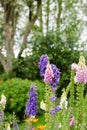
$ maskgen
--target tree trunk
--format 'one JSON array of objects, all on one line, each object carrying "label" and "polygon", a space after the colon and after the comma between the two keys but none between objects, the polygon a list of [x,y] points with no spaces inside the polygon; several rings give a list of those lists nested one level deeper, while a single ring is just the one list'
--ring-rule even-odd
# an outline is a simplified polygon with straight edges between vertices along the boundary
[{"label": "tree trunk", "polygon": [[7,60],[7,59],[0,51],[0,59],[1,63],[3,66],[5,72],[7,72],[11,70],[12,68],[12,66],[9,60]]},{"label": "tree trunk", "polygon": [[12,61],[14,57],[13,47],[14,45],[14,40],[15,26],[14,22],[15,14],[14,16],[15,12],[15,7],[16,1],[15,4],[12,4],[12,1],[7,1],[7,2],[4,0],[2,1],[1,2],[2,6],[4,10],[3,26],[4,38],[4,45],[6,52],[6,58],[4,55],[0,54],[0,60],[3,66],[5,72],[7,72],[11,70],[12,70],[13,66],[12,68]]},{"label": "tree trunk", "polygon": [[47,20],[46,20],[47,32],[48,34],[49,24],[49,19],[50,7],[49,8],[50,4],[50,0],[47,0]]},{"label": "tree trunk", "polygon": [[[14,42],[14,38],[17,22],[17,16],[16,18],[17,14],[16,15],[17,8],[16,10],[17,6],[17,0],[0,0],[1,6],[2,6],[4,11],[3,26],[4,42],[2,43],[4,48],[5,48],[6,52],[6,56],[3,55],[1,51],[0,54],[0,61],[3,66],[5,72],[11,71],[13,68],[13,61],[15,57],[14,56],[14,52],[13,48],[15,43]],[[37,13],[33,12],[32,8],[33,4],[31,0],[31,2],[29,1],[27,2],[26,0],[26,3],[29,8],[30,13],[29,14],[29,20],[25,27],[25,31],[22,45],[20,48],[20,52],[19,53],[18,58],[20,57],[23,51],[27,45],[28,41],[27,40],[30,33],[34,24],[38,17],[40,12],[41,2],[41,0],[37,0],[37,8],[36,12]],[[28,5],[29,3],[29,7]]]}]

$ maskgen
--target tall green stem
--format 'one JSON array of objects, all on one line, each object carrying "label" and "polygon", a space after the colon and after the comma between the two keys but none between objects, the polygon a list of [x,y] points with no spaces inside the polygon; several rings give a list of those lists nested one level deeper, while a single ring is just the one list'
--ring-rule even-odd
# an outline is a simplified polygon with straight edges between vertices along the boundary
[{"label": "tall green stem", "polygon": [[79,124],[78,125],[82,123],[83,116],[83,112],[84,100],[84,84],[82,83],[78,83],[77,87],[77,91],[76,95],[77,93],[76,106],[77,110],[76,111],[76,117],[78,121]]},{"label": "tall green stem", "polygon": [[75,72],[73,71],[71,71],[71,76],[69,85],[67,87],[66,92],[67,96],[70,91],[69,105],[72,107],[74,107],[74,91],[75,93],[74,86],[74,78]]},{"label": "tall green stem", "polygon": [[50,109],[55,107],[55,104],[52,102],[50,98],[55,95],[54,94],[52,91],[52,87],[47,84],[46,83],[45,92],[45,100],[46,106],[45,119],[46,125],[45,126],[45,130],[51,130],[52,128],[53,123],[52,122],[54,121],[53,117],[54,116],[50,114]]}]

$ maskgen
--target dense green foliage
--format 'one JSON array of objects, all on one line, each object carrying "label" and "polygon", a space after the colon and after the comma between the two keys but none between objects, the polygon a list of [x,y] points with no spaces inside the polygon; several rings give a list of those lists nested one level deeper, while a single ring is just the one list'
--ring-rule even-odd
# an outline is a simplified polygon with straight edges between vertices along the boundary
[{"label": "dense green foliage", "polygon": [[26,80],[28,79],[23,80],[19,78],[12,78],[14,79],[10,79],[4,82],[2,81],[0,81],[0,97],[2,93],[6,96],[7,101],[6,108],[6,113],[11,114],[14,112],[16,113],[17,117],[21,118],[19,119],[24,119],[25,111],[25,109],[26,103],[28,99],[28,95],[30,87],[30,85],[35,85],[37,86],[38,98],[38,115],[44,112],[40,109],[40,103],[44,98],[44,87],[45,87],[44,83],[41,82],[36,80],[37,81]]},{"label": "dense green foliage", "polygon": [[[67,40],[64,41],[64,39],[60,37],[58,36],[60,36],[58,32],[49,32],[48,35],[44,36],[38,32],[37,33],[34,38],[30,41],[31,46],[32,44],[32,55],[24,57],[22,57],[18,60],[16,59],[14,63],[14,72],[16,72],[16,76],[18,77],[32,79],[32,80],[41,79],[40,76],[39,72],[38,63],[40,59],[40,56],[44,54],[47,54],[50,58],[51,63],[56,64],[56,66],[60,69],[61,73],[61,79],[60,84],[61,88],[66,87],[69,82],[70,75],[70,71],[71,63],[73,62],[77,62],[78,60],[79,54],[78,45],[76,43],[78,36],[72,33],[74,31],[69,30],[67,31],[71,31],[71,34],[72,34],[70,38],[69,39],[67,35]],[[73,40],[73,44],[72,42]]]}]

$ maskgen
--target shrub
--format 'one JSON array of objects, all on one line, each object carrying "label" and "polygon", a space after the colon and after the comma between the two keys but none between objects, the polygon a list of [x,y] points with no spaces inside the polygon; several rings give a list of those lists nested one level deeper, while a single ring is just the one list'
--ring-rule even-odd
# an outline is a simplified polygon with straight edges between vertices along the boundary
[{"label": "shrub", "polygon": [[21,78],[12,78],[14,79],[10,79],[5,81],[0,81],[0,97],[3,92],[6,97],[7,101],[6,108],[5,112],[9,114],[8,115],[13,113],[14,111],[15,113],[19,119],[23,119],[24,118],[25,110],[25,106],[28,98],[28,94],[30,87],[30,85],[35,84],[37,86],[38,96],[38,114],[41,114],[42,112],[42,111],[39,106],[40,106],[40,103],[43,98],[44,100],[44,83],[41,82],[36,80],[37,81],[33,81],[26,79],[22,80]]}]

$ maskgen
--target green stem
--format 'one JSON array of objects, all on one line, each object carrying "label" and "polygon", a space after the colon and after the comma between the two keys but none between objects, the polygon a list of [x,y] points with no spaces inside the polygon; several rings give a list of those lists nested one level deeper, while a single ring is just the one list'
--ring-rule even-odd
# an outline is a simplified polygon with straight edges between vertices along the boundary
[{"label": "green stem", "polygon": [[46,125],[45,126],[45,130],[51,130],[52,128],[53,123],[52,122],[54,121],[53,117],[55,116],[50,114],[50,110],[51,108],[55,108],[55,104],[50,100],[51,97],[55,95],[52,91],[52,87],[47,84],[46,83],[45,92],[45,98],[46,108],[45,117],[45,121]]},{"label": "green stem", "polygon": [[67,96],[70,91],[69,104],[72,108],[73,106],[74,108],[74,91],[75,93],[74,88],[74,80],[75,72],[73,71],[71,71],[71,76],[69,85],[67,87],[66,92]]},{"label": "green stem", "polygon": [[83,123],[82,122],[83,117],[83,113],[84,99],[84,84],[82,83],[78,83],[77,87],[77,91],[76,95],[77,93],[76,106],[76,116],[79,124]]}]

